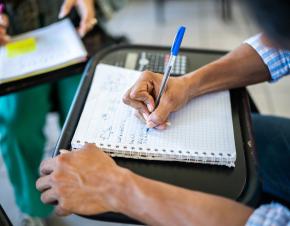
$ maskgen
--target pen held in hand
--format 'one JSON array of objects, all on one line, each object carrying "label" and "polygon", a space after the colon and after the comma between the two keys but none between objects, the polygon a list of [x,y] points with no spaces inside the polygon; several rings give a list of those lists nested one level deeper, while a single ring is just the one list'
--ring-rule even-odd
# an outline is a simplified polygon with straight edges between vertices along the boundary
[{"label": "pen held in hand", "polygon": [[[164,75],[161,83],[161,87],[160,88],[159,93],[155,101],[155,104],[153,112],[158,106],[160,102],[162,96],[166,88],[167,83],[168,81],[173,67],[177,56],[179,52],[180,48],[184,35],[186,28],[183,26],[181,26],[178,31],[176,35],[173,43],[171,48],[171,52],[169,60],[165,68]],[[146,128],[146,132],[148,132],[150,128]]]}]

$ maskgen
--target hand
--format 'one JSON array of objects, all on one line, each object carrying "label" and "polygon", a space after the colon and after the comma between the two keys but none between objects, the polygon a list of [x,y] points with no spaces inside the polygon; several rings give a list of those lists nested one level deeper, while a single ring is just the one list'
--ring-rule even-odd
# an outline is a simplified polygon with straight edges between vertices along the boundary
[{"label": "hand", "polygon": [[43,161],[40,167],[41,176],[36,183],[37,188],[41,193],[41,200],[45,203],[51,204],[56,202],[56,213],[59,215],[67,215],[73,213],[85,215],[89,215],[101,213],[109,211],[115,211],[117,202],[113,200],[113,197],[117,196],[119,189],[123,187],[123,184],[118,184],[118,182],[122,181],[122,172],[126,171],[117,165],[109,156],[92,144],[87,144],[81,150],[62,154],[55,158]]},{"label": "hand", "polygon": [[186,104],[189,98],[189,86],[185,76],[179,77],[170,77],[167,84],[165,91],[162,96],[158,106],[154,111],[154,99],[156,99],[158,95],[163,75],[147,71],[144,71],[137,81],[125,94],[123,98],[123,102],[128,105],[136,109],[136,113],[137,117],[144,120],[149,128],[165,129],[168,124],[168,118],[171,112],[179,110],[182,106]]},{"label": "hand", "polygon": [[74,6],[76,6],[81,18],[81,21],[79,26],[78,31],[81,37],[84,37],[87,32],[89,31],[96,25],[97,21],[95,14],[94,0],[64,0],[64,2],[62,6],[59,14],[59,18],[62,18],[68,15]]},{"label": "hand", "polygon": [[3,45],[10,41],[10,37],[11,36],[7,35],[7,29],[9,25],[9,21],[8,17],[4,14],[0,14],[0,45]]}]

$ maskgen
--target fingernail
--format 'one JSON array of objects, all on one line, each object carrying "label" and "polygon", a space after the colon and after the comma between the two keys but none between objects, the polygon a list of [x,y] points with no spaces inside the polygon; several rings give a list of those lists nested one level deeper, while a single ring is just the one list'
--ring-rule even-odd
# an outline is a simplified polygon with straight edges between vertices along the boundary
[{"label": "fingernail", "polygon": [[142,114],[143,116],[146,121],[148,120],[148,115],[145,113]]},{"label": "fingernail", "polygon": [[79,30],[79,34],[82,39],[85,35],[85,32],[81,30]]},{"label": "fingernail", "polygon": [[154,111],[154,107],[150,104],[147,104],[147,107],[150,112],[153,112]]},{"label": "fingernail", "polygon": [[70,152],[69,151],[64,149],[60,149],[60,153],[62,154]]},{"label": "fingernail", "polygon": [[154,123],[151,121],[150,121],[146,123],[147,125],[147,127],[152,128],[154,128],[156,126],[155,123]]},{"label": "fingernail", "polygon": [[62,10],[61,10],[58,16],[58,19],[63,19],[61,18],[65,17],[65,12]]},{"label": "fingernail", "polygon": [[171,121],[170,123],[169,121],[165,123],[167,126],[171,126]]}]

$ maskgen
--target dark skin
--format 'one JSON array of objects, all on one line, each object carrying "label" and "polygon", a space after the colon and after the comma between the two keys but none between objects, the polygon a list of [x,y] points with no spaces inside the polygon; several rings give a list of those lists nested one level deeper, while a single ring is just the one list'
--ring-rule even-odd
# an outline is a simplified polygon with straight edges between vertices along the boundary
[{"label": "dark skin", "polygon": [[[114,160],[93,145],[86,145],[81,151],[63,154],[55,158],[44,161],[41,166],[41,177],[37,182],[36,186],[42,193],[41,198],[44,203],[56,203],[56,212],[60,215],[65,215],[73,213],[88,215],[110,211],[122,213],[150,225],[244,225],[252,213],[253,209],[231,200],[213,195],[188,190],[139,176],[128,170],[117,165]],[[158,129],[166,129],[169,114],[178,110],[188,102],[195,97],[211,92],[250,85],[270,80],[270,74],[259,56],[250,46],[244,44],[220,59],[182,77],[170,78],[167,88],[157,109],[153,113],[154,99],[159,90],[162,75],[151,72],[144,72],[134,85],[126,93],[123,98],[125,103],[136,109],[138,116],[144,120],[149,127],[154,127]]]},{"label": "dark skin", "polygon": [[214,225],[218,226],[231,225],[244,225],[253,210],[250,208],[228,199],[195,191],[191,191],[139,176],[128,170],[119,166],[105,153],[91,144],[87,144],[81,151],[63,154],[55,158],[44,161],[41,166],[40,171],[42,176],[36,183],[37,189],[42,192],[41,199],[44,203],[56,203],[56,213],[60,215],[65,215],[73,213],[85,215],[91,215],[110,211],[123,213],[144,223],[150,225]]},{"label": "dark skin", "polygon": [[242,44],[241,46],[220,59],[184,76],[176,78],[170,78],[165,91],[162,97],[159,105],[153,113],[152,110],[154,107],[154,98],[159,90],[162,75],[151,72],[144,72],[134,85],[126,93],[123,98],[124,103],[129,105],[137,110],[139,117],[143,117],[148,127],[154,127],[158,129],[164,129],[167,125],[168,117],[172,112],[176,111],[186,104],[187,102],[195,97],[212,92],[246,86],[270,80],[270,75],[266,66],[256,51],[246,44]]}]

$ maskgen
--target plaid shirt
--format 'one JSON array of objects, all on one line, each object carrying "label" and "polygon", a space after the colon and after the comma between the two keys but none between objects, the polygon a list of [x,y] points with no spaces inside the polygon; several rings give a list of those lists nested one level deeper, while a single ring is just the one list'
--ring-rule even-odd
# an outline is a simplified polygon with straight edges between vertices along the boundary
[{"label": "plaid shirt", "polygon": [[254,211],[254,212],[250,217],[247,223],[246,222],[246,226],[290,226],[290,210],[280,204],[276,203],[272,203],[267,205],[263,205]]},{"label": "plaid shirt", "polygon": [[290,75],[290,51],[272,48],[265,46],[261,41],[261,34],[259,34],[243,42],[248,44],[255,49],[258,54],[259,54],[263,61],[267,66],[271,75],[273,81],[275,81],[286,75]]}]

